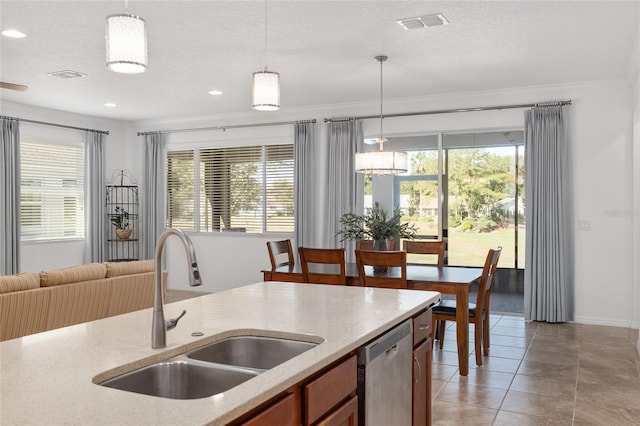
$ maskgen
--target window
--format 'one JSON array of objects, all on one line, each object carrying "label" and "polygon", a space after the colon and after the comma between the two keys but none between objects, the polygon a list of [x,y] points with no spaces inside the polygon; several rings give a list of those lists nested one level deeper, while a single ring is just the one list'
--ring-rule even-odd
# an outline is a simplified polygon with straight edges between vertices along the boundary
[{"label": "window", "polygon": [[78,238],[84,238],[84,146],[76,145],[50,144],[27,142],[21,142],[21,202],[20,207],[22,240],[32,240]]},{"label": "window", "polygon": [[167,226],[205,232],[232,231],[253,233],[276,232],[294,232],[294,159],[293,145],[277,145],[217,148],[193,150],[169,151],[167,163]]}]

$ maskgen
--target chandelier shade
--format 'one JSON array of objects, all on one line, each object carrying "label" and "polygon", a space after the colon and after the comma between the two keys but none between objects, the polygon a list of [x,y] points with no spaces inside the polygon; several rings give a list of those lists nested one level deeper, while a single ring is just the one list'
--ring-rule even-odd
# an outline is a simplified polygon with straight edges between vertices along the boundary
[{"label": "chandelier shade", "polygon": [[407,172],[407,152],[377,151],[369,152],[356,153],[355,158],[355,172],[360,173],[374,175],[395,175]]},{"label": "chandelier shade", "polygon": [[279,73],[270,71],[265,68],[264,70],[253,73],[252,107],[254,109],[260,111],[274,111],[280,109],[280,86]]},{"label": "chandelier shade", "polygon": [[380,55],[373,58],[380,63],[380,138],[375,142],[379,143],[379,151],[362,152],[355,154],[355,172],[371,175],[396,175],[408,172],[408,157],[406,152],[402,152],[384,151],[384,143],[386,140],[383,136],[383,64],[389,57]]},{"label": "chandelier shade", "polygon": [[147,67],[147,45],[146,22],[138,16],[126,14],[109,15],[106,19],[106,57],[107,67],[114,72],[130,74],[143,73]]}]

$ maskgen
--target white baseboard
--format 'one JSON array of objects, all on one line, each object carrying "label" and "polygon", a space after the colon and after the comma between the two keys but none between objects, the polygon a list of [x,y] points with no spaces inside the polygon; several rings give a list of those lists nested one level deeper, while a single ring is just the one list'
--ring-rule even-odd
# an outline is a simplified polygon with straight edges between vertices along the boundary
[{"label": "white baseboard", "polygon": [[576,323],[590,325],[597,325],[618,327],[627,328],[638,328],[637,324],[633,325],[632,321],[605,318],[597,317],[589,317],[577,316],[574,322]]}]

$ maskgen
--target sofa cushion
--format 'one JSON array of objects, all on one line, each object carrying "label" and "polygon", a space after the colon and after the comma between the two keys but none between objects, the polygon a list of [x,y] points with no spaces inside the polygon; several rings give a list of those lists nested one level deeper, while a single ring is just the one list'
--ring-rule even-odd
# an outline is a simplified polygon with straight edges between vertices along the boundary
[{"label": "sofa cushion", "polygon": [[106,263],[106,276],[107,278],[125,275],[137,274],[155,271],[155,264],[153,258],[148,260],[121,262],[114,262]]},{"label": "sofa cushion", "polygon": [[38,274],[33,272],[26,272],[15,275],[5,276],[0,276],[0,294],[37,288],[40,286],[40,278]]},{"label": "sofa cushion", "polygon": [[72,267],[48,271],[40,273],[40,286],[45,287],[78,282],[83,281],[87,281],[105,278],[106,272],[106,268],[104,264],[100,263],[91,263]]}]

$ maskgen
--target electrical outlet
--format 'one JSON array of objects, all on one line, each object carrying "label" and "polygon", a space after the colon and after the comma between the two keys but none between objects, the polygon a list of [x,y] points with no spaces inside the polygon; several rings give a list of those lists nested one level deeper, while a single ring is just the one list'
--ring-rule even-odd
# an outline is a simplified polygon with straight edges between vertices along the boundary
[{"label": "electrical outlet", "polygon": [[591,222],[588,220],[580,220],[578,223],[578,229],[581,231],[591,231]]}]

